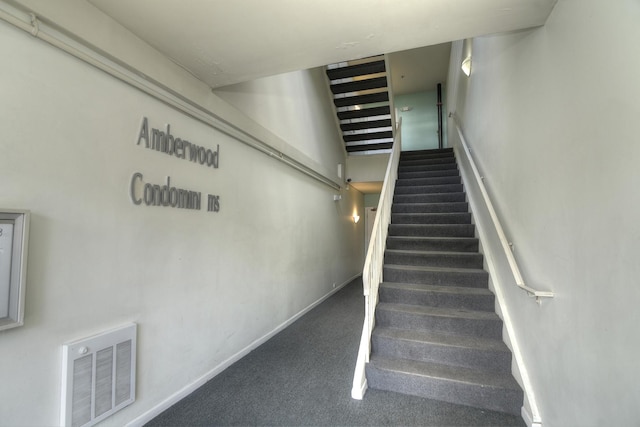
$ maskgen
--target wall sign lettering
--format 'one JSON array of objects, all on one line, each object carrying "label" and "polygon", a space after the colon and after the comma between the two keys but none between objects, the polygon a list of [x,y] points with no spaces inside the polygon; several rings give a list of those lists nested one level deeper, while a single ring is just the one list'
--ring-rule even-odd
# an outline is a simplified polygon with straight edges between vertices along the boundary
[{"label": "wall sign lettering", "polygon": [[[170,124],[167,124],[165,130],[150,128],[147,117],[144,116],[137,136],[136,145],[140,146],[144,142],[143,147],[198,164],[215,169],[219,169],[220,149],[219,144],[213,149],[198,145],[184,139],[171,135]],[[166,207],[182,209],[201,210],[203,205],[201,192],[177,187],[171,185],[171,177],[167,176],[166,183],[160,184],[149,183],[145,182],[143,174],[135,171],[131,178],[129,190],[129,196],[134,205],[140,205]],[[206,207],[207,212],[220,212],[220,195],[207,194]]]},{"label": "wall sign lettering", "polygon": [[[146,183],[142,174],[137,172],[132,175],[130,186],[130,196],[132,201],[135,205],[158,206],[169,207],[183,209],[200,210],[202,203],[202,193],[200,192],[179,188],[171,186],[171,179],[168,175],[165,185]],[[207,211],[216,212],[220,210],[219,196],[215,195],[208,195],[207,202]]]},{"label": "wall sign lettering", "polygon": [[144,116],[138,136],[137,145],[144,141],[144,147],[199,164],[216,169],[219,167],[219,145],[217,145],[215,152],[211,149],[200,146],[183,139],[174,137],[171,133],[169,124],[166,125],[166,131],[154,128],[149,130],[148,119]]}]

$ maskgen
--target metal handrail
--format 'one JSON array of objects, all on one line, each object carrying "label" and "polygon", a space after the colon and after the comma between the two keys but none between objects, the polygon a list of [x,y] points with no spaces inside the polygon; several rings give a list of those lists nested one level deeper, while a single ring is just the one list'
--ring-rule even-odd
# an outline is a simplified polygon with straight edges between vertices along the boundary
[{"label": "metal handrail", "polygon": [[369,362],[371,334],[375,325],[375,310],[378,300],[378,292],[379,286],[383,279],[383,262],[389,225],[391,221],[391,210],[397,177],[401,148],[401,119],[397,124],[394,142],[387,168],[370,240],[363,270],[363,288],[365,299],[365,317],[354,377],[351,396],[355,399],[362,399],[366,390],[365,364]]},{"label": "metal handrail", "polygon": [[541,303],[541,298],[553,298],[555,293],[548,291],[540,291],[532,288],[526,285],[520,271],[512,251],[512,245],[507,239],[501,224],[492,203],[483,181],[483,177],[481,176],[473,158],[463,133],[461,129],[458,117],[454,113],[450,113],[450,117],[454,119],[455,125],[463,148],[468,159],[483,198],[488,210],[513,275],[517,286],[526,292],[530,296],[536,298],[536,302]]}]

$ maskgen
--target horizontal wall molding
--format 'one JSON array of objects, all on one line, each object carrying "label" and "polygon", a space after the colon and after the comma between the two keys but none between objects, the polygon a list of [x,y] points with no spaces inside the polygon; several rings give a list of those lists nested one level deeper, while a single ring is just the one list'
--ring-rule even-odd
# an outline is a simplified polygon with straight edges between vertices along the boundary
[{"label": "horizontal wall molding", "polygon": [[319,305],[354,280],[362,275],[362,273],[358,273],[337,286],[328,293],[299,312],[278,326],[270,332],[259,338],[215,367],[168,398],[131,421],[126,424],[127,427],[141,427],[181,400],[189,395],[255,349],[260,346],[295,322],[301,317]]},{"label": "horizontal wall molding", "polygon": [[192,118],[197,120],[270,157],[336,190],[340,190],[342,185],[314,168],[274,147],[261,138],[251,134],[205,107],[185,97],[163,84],[151,78],[133,67],[102,52],[94,46],[66,32],[52,23],[44,23],[36,15],[9,5],[5,3],[0,3],[0,19],[65,52],[89,64]]}]

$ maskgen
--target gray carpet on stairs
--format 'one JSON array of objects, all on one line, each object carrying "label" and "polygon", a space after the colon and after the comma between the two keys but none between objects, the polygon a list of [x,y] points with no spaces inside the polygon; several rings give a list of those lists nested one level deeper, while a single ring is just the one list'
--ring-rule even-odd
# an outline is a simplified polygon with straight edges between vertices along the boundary
[{"label": "gray carpet on stairs", "polygon": [[362,401],[351,399],[350,394],[355,364],[364,316],[364,300],[361,280],[357,279],[348,285],[280,333],[150,422],[147,426],[211,426],[224,425],[351,426],[524,426],[522,419],[516,416],[391,392],[370,389]]}]

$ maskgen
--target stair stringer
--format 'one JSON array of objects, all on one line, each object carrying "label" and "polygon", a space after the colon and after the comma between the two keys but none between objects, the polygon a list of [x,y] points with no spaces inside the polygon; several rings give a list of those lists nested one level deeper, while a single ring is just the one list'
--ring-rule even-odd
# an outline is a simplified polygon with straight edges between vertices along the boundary
[{"label": "stair stringer", "polygon": [[[478,185],[474,178],[465,150],[460,149],[458,144],[454,144],[453,148],[458,164],[462,181],[472,216],[472,223],[475,224],[476,234],[480,241],[478,251],[484,255],[484,268],[489,274],[489,287],[496,297],[496,312],[503,322],[503,340],[513,354],[511,370],[512,374],[524,392],[524,400],[520,415],[529,427],[542,427],[542,420],[539,412],[535,395],[516,335],[514,326],[506,304],[503,290],[506,280],[502,279],[500,264],[500,252],[484,244],[491,241],[490,234],[496,235],[494,240],[499,240]],[[506,257],[502,264],[510,271]]]}]

